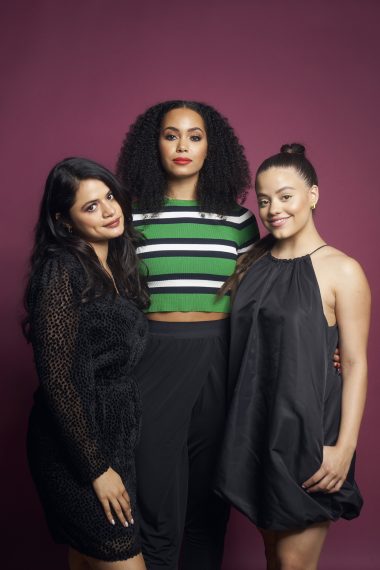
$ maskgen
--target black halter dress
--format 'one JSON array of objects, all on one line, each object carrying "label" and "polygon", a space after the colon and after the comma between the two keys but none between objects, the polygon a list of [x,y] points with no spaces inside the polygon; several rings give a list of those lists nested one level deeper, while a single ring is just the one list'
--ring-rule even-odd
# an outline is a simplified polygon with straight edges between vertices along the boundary
[{"label": "black halter dress", "polygon": [[300,485],[318,470],[322,462],[323,446],[335,444],[339,434],[342,390],[342,378],[333,365],[333,354],[338,342],[338,326],[329,326],[324,315],[320,292],[310,255],[283,261],[268,254],[256,262],[247,273],[238,289],[231,318],[230,379],[235,385],[216,483],[216,491],[261,528],[281,531],[303,528],[314,523],[341,518],[351,519],[359,515],[363,500],[354,479],[354,458],[345,482],[339,492],[332,494],[306,492]]}]

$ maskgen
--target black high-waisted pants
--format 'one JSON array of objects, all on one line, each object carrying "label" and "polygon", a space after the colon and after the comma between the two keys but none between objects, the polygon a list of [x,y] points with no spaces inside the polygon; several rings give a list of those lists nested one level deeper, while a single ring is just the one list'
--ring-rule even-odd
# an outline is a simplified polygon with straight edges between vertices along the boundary
[{"label": "black high-waisted pants", "polygon": [[183,570],[215,570],[221,567],[224,538],[230,508],[212,492],[213,478],[225,423],[228,396],[227,381],[227,367],[229,332],[229,319],[224,320],[190,323],[171,323],[150,321],[150,333],[146,351],[136,370],[143,406],[142,433],[137,456],[137,483],[142,535],[143,554],[149,570],[175,570],[178,566]]}]

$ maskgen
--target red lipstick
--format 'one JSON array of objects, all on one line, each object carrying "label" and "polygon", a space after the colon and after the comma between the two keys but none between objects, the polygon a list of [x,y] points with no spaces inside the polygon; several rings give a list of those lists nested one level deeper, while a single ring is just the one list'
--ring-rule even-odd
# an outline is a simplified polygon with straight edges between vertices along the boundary
[{"label": "red lipstick", "polygon": [[182,158],[177,158],[173,159],[173,162],[180,165],[186,165],[193,161],[192,160],[187,158],[181,157]]}]

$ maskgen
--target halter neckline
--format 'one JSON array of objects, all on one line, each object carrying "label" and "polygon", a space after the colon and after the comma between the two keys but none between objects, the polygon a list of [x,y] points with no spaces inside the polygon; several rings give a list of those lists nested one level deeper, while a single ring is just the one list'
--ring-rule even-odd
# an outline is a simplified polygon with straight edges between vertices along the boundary
[{"label": "halter neckline", "polygon": [[322,248],[328,246],[328,244],[326,243],[318,247],[310,253],[308,255],[310,256]]},{"label": "halter neckline", "polygon": [[328,245],[329,244],[325,243],[315,249],[311,252],[302,256],[300,256],[292,258],[279,258],[272,255],[271,251],[268,252],[271,259],[275,261],[282,262],[290,262],[298,260],[300,260],[308,258],[316,252],[322,248],[328,246]]}]

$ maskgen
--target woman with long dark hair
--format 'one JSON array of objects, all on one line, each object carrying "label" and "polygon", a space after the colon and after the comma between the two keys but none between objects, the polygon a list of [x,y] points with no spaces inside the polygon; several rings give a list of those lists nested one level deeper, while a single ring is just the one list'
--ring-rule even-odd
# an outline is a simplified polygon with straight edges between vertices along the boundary
[{"label": "woman with long dark hair", "polygon": [[145,236],[137,251],[149,270],[148,283],[152,302],[147,313],[150,331],[147,349],[137,371],[143,406],[143,425],[138,454],[138,494],[142,520],[143,555],[150,570],[176,569],[182,544],[181,569],[213,570],[221,567],[225,531],[229,509],[212,491],[213,476],[224,426],[228,401],[227,366],[230,298],[218,299],[216,294],[223,282],[233,273],[238,256],[246,251],[259,237],[254,214],[237,203],[243,201],[251,184],[248,164],[242,147],[227,120],[209,105],[188,101],[169,101],[151,107],[137,119],[128,132],[119,156],[117,172],[124,185],[137,201],[133,216],[135,225]]},{"label": "woman with long dark hair", "polygon": [[149,304],[144,279],[140,276],[134,244],[137,236],[131,222],[131,206],[120,184],[107,169],[87,159],[69,158],[57,164],[48,176],[41,205],[25,298],[27,312],[24,327],[27,338],[32,342],[39,381],[28,429],[28,456],[31,470],[54,540],[69,545],[70,570],[143,570],[145,566],[141,553],[136,497],[135,452],[140,430],[140,401],[133,370],[143,351],[147,329],[145,318],[140,310]]},{"label": "woman with long dark hair", "polygon": [[[354,478],[355,451],[365,401],[367,378],[366,350],[370,315],[370,292],[364,273],[357,262],[325,242],[317,231],[313,214],[319,198],[318,179],[314,168],[306,157],[302,144],[283,145],[281,152],[266,159],[258,169],[255,186],[261,220],[270,233],[260,241],[240,260],[239,267],[223,288],[224,293],[238,287],[234,299],[231,323],[230,380],[235,384],[217,480],[217,491],[255,523],[263,535],[269,570],[316,570],[330,522],[340,518],[351,519],[360,515],[362,499]],[[332,357],[339,340],[342,368],[341,376],[332,366]]]}]

